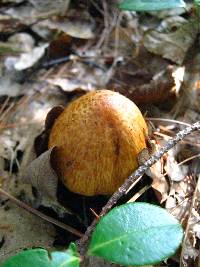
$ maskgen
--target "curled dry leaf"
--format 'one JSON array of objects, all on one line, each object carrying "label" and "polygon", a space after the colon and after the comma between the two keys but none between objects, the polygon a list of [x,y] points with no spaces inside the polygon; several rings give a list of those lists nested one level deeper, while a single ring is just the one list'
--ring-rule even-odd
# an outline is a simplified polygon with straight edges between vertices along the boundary
[{"label": "curled dry leaf", "polygon": [[31,163],[24,172],[22,177],[23,181],[24,181],[31,184],[36,190],[37,200],[36,206],[38,206],[43,205],[43,206],[52,208],[61,217],[66,213],[73,214],[69,210],[60,205],[57,199],[57,194],[58,178],[55,172],[51,166],[51,162],[53,155],[54,148],[48,150],[42,154]]},{"label": "curled dry leaf", "polygon": [[37,190],[38,194],[41,199],[44,195],[48,198],[53,200],[56,199],[57,185],[57,176],[50,163],[51,159],[52,152],[55,148],[52,148],[42,154],[32,162],[24,173],[22,179],[31,183],[33,187]]},{"label": "curled dry leaf", "polygon": [[22,173],[22,177],[21,177],[23,181],[31,184],[36,190],[36,197],[37,197],[35,205],[37,207],[41,205],[52,208],[61,216],[65,213],[72,213],[70,211],[59,204],[57,198],[57,193],[58,179],[57,175],[52,167],[52,163],[54,159],[55,146],[47,151],[47,148],[49,131],[51,128],[56,118],[61,114],[63,110],[63,106],[56,106],[51,109],[47,115],[45,122],[45,129],[40,135],[36,137],[34,144],[35,151],[38,157],[34,159]]}]

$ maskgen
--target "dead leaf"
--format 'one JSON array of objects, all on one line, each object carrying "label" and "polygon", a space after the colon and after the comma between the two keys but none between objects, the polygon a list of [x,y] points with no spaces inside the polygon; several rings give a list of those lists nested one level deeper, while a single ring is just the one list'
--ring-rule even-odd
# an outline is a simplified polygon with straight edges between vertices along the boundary
[{"label": "dead leaf", "polygon": [[200,245],[199,247],[200,229],[200,216],[199,212],[200,204],[199,206],[200,200],[200,176],[199,176],[195,191],[194,190],[193,198],[189,211],[189,217],[187,222],[187,226],[185,232],[185,237],[182,245],[181,262],[181,267],[190,267],[192,263],[196,262],[196,258],[199,257],[199,253]]},{"label": "dead leaf", "polygon": [[[149,168],[146,172],[147,175],[152,178],[152,187],[155,191],[155,193],[160,203],[164,202],[167,198],[168,196],[169,188],[166,178],[163,174],[163,160],[161,157],[161,159],[157,161],[154,165]],[[145,161],[148,160],[150,155],[149,154],[148,149],[143,149],[139,154],[138,159],[139,165],[144,164]],[[152,141],[150,141],[149,146],[151,146],[152,153],[158,151],[160,147],[159,145]]]},{"label": "dead leaf", "polygon": [[163,159],[160,159],[150,168],[147,174],[151,177],[153,181],[152,183],[152,187],[155,191],[155,193],[160,203],[163,203],[167,199],[169,192],[169,186],[165,176],[164,177],[163,170]]},{"label": "dead leaf", "polygon": [[0,30],[1,34],[11,34],[21,30],[25,27],[24,26],[23,22],[18,19],[16,19],[9,15],[0,15]]},{"label": "dead leaf", "polygon": [[68,9],[68,5],[69,7],[70,0],[58,0],[54,1],[50,0],[29,0],[30,3],[35,7],[37,11],[42,12],[47,12],[54,11],[55,13],[59,13],[64,14]]},{"label": "dead leaf", "polygon": [[[144,37],[144,46],[145,46],[147,50],[158,55],[162,55],[165,58],[169,59],[174,62],[180,64],[182,64],[185,57],[185,55],[189,48],[193,43],[195,39],[198,32],[198,23],[197,19],[192,18],[191,20],[187,21],[186,20],[182,22],[182,25],[177,28],[177,24],[175,20],[174,22],[174,26],[178,29],[174,32],[167,33],[163,33],[164,29],[162,29],[162,31],[157,30],[153,30],[146,33]],[[173,23],[169,26],[173,29]],[[180,21],[179,19],[179,23],[180,25]]]},{"label": "dead leaf", "polygon": [[86,39],[90,39],[94,38],[95,35],[93,29],[94,31],[94,22],[92,18],[88,12],[84,11],[77,11],[77,9],[72,9],[68,11],[67,18],[66,17],[56,18],[55,19],[50,21],[49,23],[49,27],[53,29],[57,29],[64,32],[70,36],[77,38]]},{"label": "dead leaf", "polygon": [[17,49],[18,49],[22,52],[27,53],[31,51],[34,47],[35,42],[33,38],[30,34],[24,33],[15,33],[17,34],[13,34],[8,40],[8,42],[11,46],[12,45]]},{"label": "dead leaf", "polygon": [[87,91],[91,91],[95,89],[95,87],[88,88],[90,87],[86,84],[83,84],[83,82],[73,81],[70,79],[60,78],[56,78],[54,79],[49,79],[46,81],[50,82],[48,83],[59,87],[65,92],[67,92],[80,91],[78,90],[89,92]]},{"label": "dead leaf", "polygon": [[188,166],[184,165],[179,165],[175,158],[176,153],[177,153],[175,149],[172,149],[168,152],[165,167],[165,171],[172,181],[178,182],[184,179],[186,176],[188,172]]},{"label": "dead leaf", "polygon": [[151,170],[152,174],[152,176],[151,174],[153,180],[152,187],[155,191],[155,193],[160,203],[163,203],[167,199],[169,192],[169,187],[165,177],[164,176],[160,174],[161,175],[157,175],[156,172],[152,172]]},{"label": "dead leaf", "polygon": [[73,38],[70,36],[64,33],[63,33],[57,38],[50,42],[49,46],[47,49],[47,61],[55,60],[58,59],[69,56],[72,52],[72,42]]},{"label": "dead leaf", "polygon": [[25,182],[31,184],[36,190],[36,201],[35,206],[38,207],[41,205],[52,208],[61,218],[65,213],[72,214],[72,212],[68,209],[60,205],[57,199],[57,194],[58,178],[56,173],[52,167],[51,162],[55,148],[56,147],[53,148],[48,150],[42,154],[37,158],[30,163],[30,165],[23,171],[21,179]]},{"label": "dead leaf", "polygon": [[[168,64],[166,60],[159,57],[152,56],[145,48],[141,47],[138,56],[124,65],[118,67],[112,79],[108,84],[109,88],[119,92],[126,96],[132,100],[137,104],[161,103],[171,98],[175,98],[175,94],[173,88],[175,84],[174,78],[172,76],[173,71],[173,67]],[[159,68],[156,67],[163,66]]]},{"label": "dead leaf", "polygon": [[35,47],[32,51],[27,53],[23,53],[21,54],[19,59],[14,65],[15,69],[19,71],[19,70],[23,70],[32,67],[44,54],[45,50],[47,46],[47,44],[44,44],[44,45],[37,47]]},{"label": "dead leaf", "polygon": [[56,200],[56,196],[58,179],[56,174],[52,167],[51,166],[50,160],[52,152],[53,152],[54,148],[47,151],[37,158],[28,166],[26,171],[23,174],[22,179],[27,182],[33,184],[31,185],[35,188],[39,194],[40,199],[41,198],[45,197],[51,200]]},{"label": "dead leaf", "polygon": [[186,176],[183,181],[177,182],[172,182],[170,186],[170,190],[168,198],[167,198],[165,206],[168,211],[173,214],[176,218],[184,223],[187,219],[188,214],[191,203],[191,198],[189,197],[193,194],[194,190],[194,184],[193,177],[191,176]]}]

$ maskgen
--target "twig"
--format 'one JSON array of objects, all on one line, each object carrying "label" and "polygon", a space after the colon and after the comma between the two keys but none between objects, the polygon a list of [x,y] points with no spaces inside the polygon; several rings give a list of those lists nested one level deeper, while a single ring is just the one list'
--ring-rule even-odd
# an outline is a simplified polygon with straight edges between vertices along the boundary
[{"label": "twig", "polygon": [[130,197],[132,198],[128,200],[127,203],[131,203],[134,202],[143,194],[149,189],[150,189],[152,185],[147,185],[145,186],[141,189],[132,197]]},{"label": "twig", "polygon": [[163,118],[155,118],[149,117],[147,118],[146,119],[146,120],[151,121],[158,121],[162,122],[173,123],[182,125],[186,126],[190,126],[191,124],[184,122],[176,120]]},{"label": "twig", "polygon": [[16,198],[8,193],[2,189],[0,187],[0,196],[1,194],[5,196],[14,203],[18,206],[37,216],[65,230],[66,230],[71,233],[79,237],[82,237],[83,235],[82,233],[72,227],[65,224],[54,219],[53,218],[46,215],[36,210],[25,203]]},{"label": "twig", "polygon": [[[117,202],[126,192],[131,185],[141,176],[154,164],[170,149],[173,147],[185,137],[193,132],[193,131],[200,130],[200,121],[199,121],[187,127],[183,130],[178,132],[175,137],[169,140],[166,145],[153,155],[142,165],[127,178],[124,183],[111,197],[103,208],[99,216],[100,218],[106,214]],[[81,239],[77,241],[77,245],[80,253],[81,255],[85,255],[90,237],[98,221],[96,218],[88,228],[84,235]]]},{"label": "twig", "polygon": [[185,160],[182,161],[178,163],[179,166],[185,164],[187,162],[197,158],[200,157],[200,153],[199,153],[195,155],[185,159]]}]

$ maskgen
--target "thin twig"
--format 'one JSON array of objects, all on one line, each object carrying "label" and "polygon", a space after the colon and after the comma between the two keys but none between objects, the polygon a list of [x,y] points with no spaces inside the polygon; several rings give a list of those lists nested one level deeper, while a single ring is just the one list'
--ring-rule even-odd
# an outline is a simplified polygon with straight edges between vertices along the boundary
[{"label": "thin twig", "polygon": [[18,206],[35,215],[63,229],[66,230],[71,233],[79,237],[83,237],[83,234],[77,230],[72,227],[65,224],[54,219],[53,218],[46,215],[42,213],[37,210],[36,210],[25,203],[16,198],[8,193],[2,189],[0,187],[0,195],[2,194]]},{"label": "thin twig", "polygon": [[[2,116],[1,115],[5,109],[5,108],[7,105],[10,99],[9,95],[8,97],[7,95],[6,99],[0,109],[0,116]],[[0,117],[0,121],[1,121],[1,117]]]},{"label": "thin twig", "polygon": [[163,118],[153,118],[150,117],[146,118],[146,120],[153,121],[157,121],[171,123],[180,124],[186,126],[190,126],[191,124],[184,122],[176,120]]},{"label": "thin twig", "polygon": [[127,203],[131,203],[134,202],[143,194],[149,189],[150,189],[152,185],[147,185],[145,186],[139,190],[136,194],[127,201]]},{"label": "thin twig", "polygon": [[[142,165],[127,178],[124,183],[111,197],[103,208],[99,216],[100,218],[106,214],[117,202],[126,192],[131,185],[141,176],[154,164],[169,150],[172,148],[185,137],[193,132],[193,131],[200,130],[200,121],[199,121],[187,127],[183,130],[178,132],[175,137],[169,140],[165,146],[164,146],[157,152],[153,155]],[[81,255],[85,255],[91,235],[98,221],[96,218],[88,228],[84,235],[81,239],[77,241],[77,245],[80,253]]]},{"label": "thin twig", "polygon": [[187,158],[184,160],[178,163],[179,166],[185,164],[187,162],[197,158],[200,157],[200,153],[195,155],[194,155],[188,158]]}]

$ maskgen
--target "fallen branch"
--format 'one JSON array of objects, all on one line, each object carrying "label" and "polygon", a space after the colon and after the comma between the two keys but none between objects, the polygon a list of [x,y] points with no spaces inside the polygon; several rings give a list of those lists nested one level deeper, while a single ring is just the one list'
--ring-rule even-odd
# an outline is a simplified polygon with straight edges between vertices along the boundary
[{"label": "fallen branch", "polygon": [[[103,208],[99,216],[100,217],[104,216],[117,202],[126,192],[133,183],[141,176],[154,164],[169,150],[172,148],[179,142],[188,135],[192,133],[193,131],[200,130],[200,121],[199,121],[185,128],[185,129],[178,132],[175,137],[169,140],[166,145],[153,155],[142,165],[127,178],[124,183],[111,197]],[[78,249],[81,255],[84,256],[87,250],[88,244],[92,233],[99,219],[95,219],[86,231],[83,237],[79,240],[77,242]]]}]

